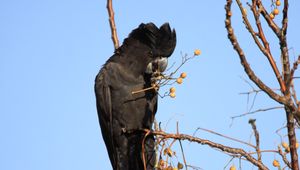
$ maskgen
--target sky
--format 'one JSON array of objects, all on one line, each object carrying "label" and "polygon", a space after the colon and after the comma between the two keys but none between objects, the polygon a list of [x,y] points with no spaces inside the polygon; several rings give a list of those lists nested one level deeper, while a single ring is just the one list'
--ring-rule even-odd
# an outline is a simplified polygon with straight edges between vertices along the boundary
[{"label": "sky", "polygon": [[[111,167],[99,127],[94,94],[94,79],[99,70],[114,51],[110,33],[105,1],[95,0],[86,1],[80,0],[30,0],[24,1],[12,0],[8,1],[0,0],[0,95],[0,170],[109,170]],[[176,98],[160,98],[158,110],[156,118],[167,132],[175,132],[178,121],[180,133],[193,134],[198,127],[209,129],[241,140],[253,143],[252,131],[248,123],[249,118],[256,119],[257,128],[260,132],[262,149],[276,149],[282,138],[274,132],[284,126],[285,114],[281,109],[249,115],[232,120],[230,117],[248,112],[254,98],[253,110],[279,106],[264,94],[250,95],[247,103],[247,96],[238,93],[251,91],[252,87],[246,81],[250,82],[245,74],[237,56],[228,39],[224,24],[225,13],[224,9],[225,1],[208,1],[198,0],[182,1],[166,0],[138,1],[128,0],[126,1],[114,1],[115,19],[120,43],[135,28],[141,23],[152,22],[159,26],[167,21],[177,31],[177,46],[169,62],[179,66],[183,54],[192,55],[195,49],[200,49],[203,53],[184,65],[180,71],[188,73],[182,85],[173,85],[177,88]],[[262,79],[272,88],[278,88],[278,84],[266,60],[257,49],[241,21],[235,4],[233,10],[233,25],[239,41],[247,56],[252,67]],[[223,169],[228,163],[239,166],[239,160],[235,159],[230,163],[231,157],[207,146],[183,142],[187,162],[204,170]],[[289,19],[288,38],[289,50],[292,60],[300,54],[299,12],[300,2],[291,0]],[[241,147],[248,151],[252,149],[243,145],[203,131],[197,131],[196,136],[202,138],[225,144],[232,147]],[[278,65],[280,63],[278,42],[271,31],[265,31]],[[263,159],[267,165],[271,167],[272,160],[281,158],[273,153],[264,153]],[[253,166],[242,161],[242,169],[253,169]],[[287,142],[285,128],[279,132]],[[274,19],[280,26],[281,14]],[[295,80],[296,88],[300,92],[299,80]],[[162,94],[171,87],[160,88]],[[173,147],[179,155],[178,144]],[[270,11],[272,7],[267,3],[266,8]],[[300,75],[299,70],[296,75]]]}]

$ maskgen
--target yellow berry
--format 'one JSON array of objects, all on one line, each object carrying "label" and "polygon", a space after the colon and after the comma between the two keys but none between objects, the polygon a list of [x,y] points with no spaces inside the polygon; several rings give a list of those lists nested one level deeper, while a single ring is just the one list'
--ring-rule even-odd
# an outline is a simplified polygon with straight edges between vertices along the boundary
[{"label": "yellow berry", "polygon": [[160,168],[164,168],[166,166],[166,162],[165,161],[161,159],[159,162],[159,166]]},{"label": "yellow berry", "polygon": [[169,93],[175,93],[176,89],[175,87],[171,87],[169,91],[171,92]]},{"label": "yellow berry", "polygon": [[176,96],[175,92],[169,94],[171,98],[175,98]]},{"label": "yellow berry", "polygon": [[236,170],[236,168],[233,164],[230,168],[230,170]]},{"label": "yellow berry", "polygon": [[183,164],[179,162],[178,161],[177,168],[179,169],[183,169]]},{"label": "yellow berry", "polygon": [[172,157],[172,150],[170,148],[166,148],[164,151],[164,155],[168,154],[168,156]]},{"label": "yellow berry", "polygon": [[182,73],[181,73],[180,77],[182,78],[186,78],[187,74],[184,72]]},{"label": "yellow berry", "polygon": [[271,19],[274,19],[275,17],[273,13],[270,13],[269,16]]},{"label": "yellow berry", "polygon": [[296,145],[296,149],[300,148],[299,147],[299,143],[297,141]]},{"label": "yellow berry", "polygon": [[281,144],[283,148],[287,149],[288,147],[289,149],[289,145],[285,142],[282,142]]},{"label": "yellow berry", "polygon": [[201,54],[201,51],[198,49],[197,48],[194,52],[194,56],[195,55],[197,56]]},{"label": "yellow berry", "polygon": [[281,4],[280,0],[277,0],[276,2],[276,6],[280,6]]},{"label": "yellow berry", "polygon": [[278,160],[275,159],[273,162],[273,166],[276,167],[280,167],[280,162],[279,164]]},{"label": "yellow berry", "polygon": [[176,79],[176,81],[178,84],[182,84],[183,80],[180,76],[179,78]]},{"label": "yellow berry", "polygon": [[276,7],[273,11],[274,16],[275,15],[278,15],[279,13],[279,11]]}]

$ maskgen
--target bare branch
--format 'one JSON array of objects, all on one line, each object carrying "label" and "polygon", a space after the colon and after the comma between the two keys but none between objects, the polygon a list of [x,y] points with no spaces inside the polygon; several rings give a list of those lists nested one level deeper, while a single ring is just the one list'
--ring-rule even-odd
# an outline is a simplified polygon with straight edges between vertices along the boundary
[{"label": "bare branch", "polygon": [[160,137],[166,139],[170,138],[180,140],[187,140],[191,142],[195,142],[203,145],[207,145],[213,148],[218,149],[225,153],[236,154],[234,155],[239,155],[247,160],[262,170],[268,170],[268,169],[264,164],[260,162],[245,151],[242,149],[238,148],[234,148],[217,143],[204,139],[199,138],[184,134],[172,134],[161,131],[153,131],[151,132],[149,130],[145,130],[146,133],[150,132],[151,133],[149,134],[155,135],[158,137]]},{"label": "bare branch", "polygon": [[282,32],[283,36],[286,36],[288,23],[288,9],[289,3],[288,5],[288,0],[284,0],[283,16],[282,21]]},{"label": "bare branch", "polygon": [[291,165],[293,170],[299,170],[299,163],[297,151],[296,144],[297,143],[296,138],[295,129],[294,116],[293,112],[289,107],[285,107],[286,114],[287,120],[287,124],[288,134],[290,150],[291,161]]},{"label": "bare branch", "polygon": [[[256,23],[256,25],[258,29],[258,35],[262,42],[263,42],[265,50],[261,50],[263,53],[267,58],[274,72],[278,82],[279,82],[281,89],[281,90],[283,93],[286,89],[286,87],[283,80],[282,81],[282,77],[279,71],[275,61],[271,53],[271,52],[268,41],[267,40],[264,34],[263,27],[262,29],[261,23],[259,17],[259,11],[256,10],[256,6],[258,6],[259,10],[262,8],[261,1],[259,0],[252,0],[253,3],[251,9],[252,7],[252,9]],[[236,0],[238,1],[240,0]]]},{"label": "bare branch", "polygon": [[225,7],[226,11],[226,18],[225,23],[228,34],[228,37],[232,44],[234,48],[238,54],[240,58],[241,63],[244,68],[245,71],[250,79],[261,89],[274,100],[282,104],[287,103],[286,99],[273,91],[273,90],[263,83],[256,75],[253,71],[248,63],[248,62],[242,49],[241,49],[239,44],[234,33],[231,23],[231,14],[232,16],[231,8],[232,0],[227,0],[227,3]]},{"label": "bare branch", "polygon": [[233,116],[232,115],[231,119],[235,119],[236,118],[245,116],[250,114],[254,114],[258,112],[263,112],[272,110],[277,109],[281,109],[285,107],[281,106],[277,106],[275,107],[267,108],[263,109],[259,109],[249,112],[239,115]]},{"label": "bare branch", "polygon": [[256,147],[250,143],[245,142],[238,139],[237,139],[227,136],[224,135],[211,130],[206,129],[198,127],[194,133],[193,136],[194,136],[197,131],[197,130],[201,130],[214,134],[230,140],[244,144],[254,148]]},{"label": "bare branch", "polygon": [[278,153],[282,158],[282,159],[286,165],[290,168],[291,168],[291,165],[287,158],[285,152],[284,154],[280,146],[278,146]]},{"label": "bare branch", "polygon": [[256,0],[256,4],[259,10],[258,12],[260,12],[268,24],[269,26],[277,36],[279,38],[281,35],[281,31],[280,29],[274,21],[274,20],[270,18],[269,14],[263,5],[261,0]]},{"label": "bare branch", "polygon": [[181,140],[179,140],[179,142],[181,150],[184,163],[186,170],[187,170],[187,166],[188,168],[187,164],[184,152]]},{"label": "bare branch", "polygon": [[[298,100],[296,92],[294,85],[294,81],[292,79],[291,83],[290,87],[291,85],[292,96],[296,105],[296,106],[298,109],[296,113],[297,114],[300,112],[300,102]],[[295,115],[297,116],[299,115]]]},{"label": "bare branch", "polygon": [[[299,170],[298,157],[296,147],[295,120],[296,119],[297,123],[300,124],[300,110],[299,103],[297,99],[296,93],[293,82],[294,77],[294,73],[299,63],[298,61],[299,59],[295,62],[292,69],[290,67],[290,61],[286,34],[287,36],[288,18],[288,0],[284,0],[283,14],[282,21],[282,26],[283,27],[279,28],[270,16],[264,7],[261,0],[252,0],[252,5],[250,6],[255,18],[258,33],[254,32],[252,27],[247,18],[247,14],[245,13],[240,0],[236,0],[237,3],[241,11],[244,22],[248,30],[254,39],[256,44],[262,52],[267,58],[274,72],[278,82],[280,86],[281,94],[278,94],[267,86],[256,75],[251,68],[244,53],[239,44],[231,24],[231,18],[232,14],[231,10],[232,0],[227,0],[225,8],[226,12],[226,16],[225,25],[228,33],[228,37],[231,42],[233,47],[238,54],[240,58],[241,64],[249,78],[263,91],[271,98],[279,103],[284,105],[286,116],[290,151],[291,161],[291,169],[295,170]],[[280,47],[281,53],[281,57],[282,73],[280,73],[270,49],[269,44],[264,34],[264,30],[262,26],[259,18],[261,13],[262,14],[269,26],[277,36],[279,40]],[[270,108],[268,109],[260,109],[253,112],[270,110],[275,108]],[[250,113],[246,113],[238,116],[237,117],[243,116]],[[272,4],[274,1],[272,0]]]},{"label": "bare branch", "polygon": [[256,127],[255,119],[250,119],[249,122],[249,124],[251,124],[254,134],[256,141],[256,147],[255,147],[257,154],[257,160],[261,162],[262,162],[261,158],[262,154],[261,156],[260,146],[260,142],[259,133]]},{"label": "bare branch", "polygon": [[287,43],[286,36],[287,32],[288,20],[288,0],[284,0],[283,16],[282,21],[281,35],[279,39],[280,41],[280,46],[282,58],[283,61],[282,61],[284,77],[285,83],[287,84],[287,88],[288,88],[286,93],[289,94],[289,89],[292,77],[290,75],[290,68],[289,55]]},{"label": "bare branch", "polygon": [[269,26],[277,36],[279,38],[281,51],[282,62],[283,70],[283,74],[286,88],[281,90],[285,90],[281,92],[285,93],[288,92],[289,88],[289,83],[291,78],[290,73],[289,55],[288,53],[286,37],[287,23],[288,19],[287,21],[288,2],[287,0],[284,1],[283,17],[282,22],[282,28],[280,29],[273,20],[273,19],[270,18],[268,13],[266,9],[264,7],[261,0],[254,0],[257,2],[257,6],[260,10],[261,13],[267,22]]},{"label": "bare branch", "polygon": [[109,22],[111,30],[111,35],[112,33],[111,37],[114,45],[115,51],[119,46],[119,42],[117,34],[115,22],[114,17],[114,13],[112,4],[112,0],[107,0],[107,7],[109,18]]},{"label": "bare branch", "polygon": [[291,70],[291,75],[290,73],[291,78],[292,80],[294,76],[294,72],[297,70],[299,63],[300,65],[300,55],[299,55],[297,60],[293,63],[293,68]]},{"label": "bare branch", "polygon": [[[239,7],[242,14],[242,17],[247,30],[248,30],[254,40],[254,41],[259,48],[262,53],[266,55],[267,55],[266,49],[263,47],[261,43],[257,37],[258,33],[257,35],[256,33],[252,27],[252,26],[249,21],[247,17],[247,15],[242,4],[239,0],[237,0],[237,3]],[[251,10],[252,10],[256,20],[257,18],[258,20],[258,16],[257,16],[255,11],[256,11],[255,7],[251,6]]]}]

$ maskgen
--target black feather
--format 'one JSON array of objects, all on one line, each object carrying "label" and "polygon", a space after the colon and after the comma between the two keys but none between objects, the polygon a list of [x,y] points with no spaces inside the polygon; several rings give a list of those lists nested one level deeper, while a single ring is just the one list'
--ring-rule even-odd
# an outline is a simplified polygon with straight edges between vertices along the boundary
[{"label": "black feather", "polygon": [[[96,77],[95,82],[95,91],[98,115],[102,134],[109,156],[112,166],[114,170],[143,170],[142,151],[142,141],[145,134],[139,129],[151,129],[153,124],[155,114],[157,110],[157,92],[153,90],[146,91],[132,95],[132,91],[140,90],[151,86],[152,75],[145,72],[149,63],[156,61],[157,65],[160,57],[169,57],[174,50],[176,43],[176,35],[175,30],[171,31],[169,24],[167,23],[158,28],[152,23],[140,24],[138,28],[134,29],[124,41],[121,47],[117,49],[114,55],[108,59]],[[147,169],[154,169],[155,160],[154,141],[154,136],[148,136],[145,141],[145,152]]]}]

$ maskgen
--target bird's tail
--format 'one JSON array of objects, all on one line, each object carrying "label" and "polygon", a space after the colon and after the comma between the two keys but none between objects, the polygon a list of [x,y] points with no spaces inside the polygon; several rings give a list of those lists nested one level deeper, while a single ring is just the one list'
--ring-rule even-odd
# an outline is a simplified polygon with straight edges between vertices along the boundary
[{"label": "bird's tail", "polygon": [[148,135],[144,141],[145,134],[143,133],[139,133],[141,134],[136,134],[129,137],[129,164],[129,169],[132,170],[144,170],[145,168],[144,169],[145,165],[147,170],[154,170],[156,158],[155,147],[155,141],[153,136],[152,135]]}]

